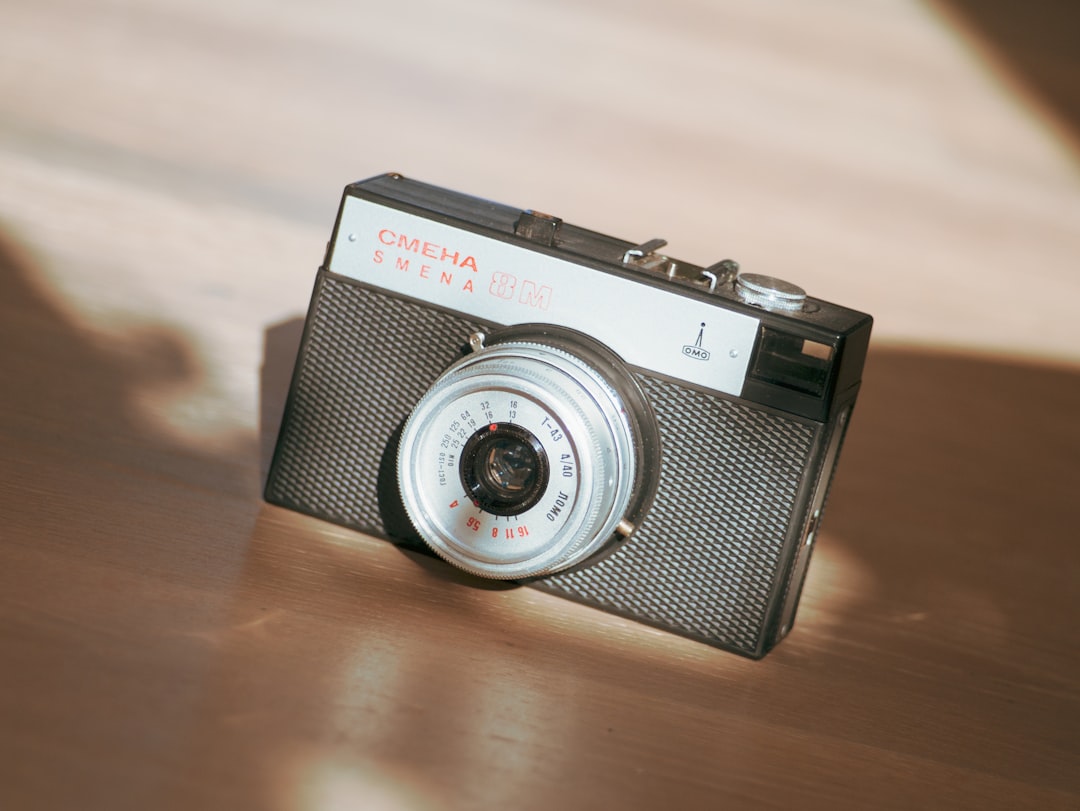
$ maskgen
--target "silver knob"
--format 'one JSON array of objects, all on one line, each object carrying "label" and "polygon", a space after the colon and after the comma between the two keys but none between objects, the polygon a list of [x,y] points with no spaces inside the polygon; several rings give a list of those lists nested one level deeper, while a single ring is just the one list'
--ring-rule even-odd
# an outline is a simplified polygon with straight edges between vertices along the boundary
[{"label": "silver knob", "polygon": [[748,273],[740,273],[735,279],[735,289],[740,299],[747,303],[771,310],[794,311],[802,309],[807,294],[802,288],[780,279],[764,275]]}]

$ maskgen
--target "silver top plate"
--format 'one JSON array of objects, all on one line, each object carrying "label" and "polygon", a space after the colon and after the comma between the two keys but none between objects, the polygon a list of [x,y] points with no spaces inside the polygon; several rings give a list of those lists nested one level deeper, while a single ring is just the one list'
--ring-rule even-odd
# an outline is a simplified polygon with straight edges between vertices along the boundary
[{"label": "silver top plate", "polygon": [[731,395],[740,395],[758,328],[758,319],[695,299],[359,198],[347,197],[328,270],[394,293],[426,301],[493,324],[547,323],[578,330],[606,344],[629,364]]}]

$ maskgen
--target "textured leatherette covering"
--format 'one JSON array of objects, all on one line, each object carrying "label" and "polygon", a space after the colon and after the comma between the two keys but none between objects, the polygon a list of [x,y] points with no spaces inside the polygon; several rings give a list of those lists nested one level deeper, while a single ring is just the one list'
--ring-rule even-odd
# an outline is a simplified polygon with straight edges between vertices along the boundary
[{"label": "textured leatherette covering", "polygon": [[[776,641],[775,623],[806,520],[806,508],[816,477],[805,475],[816,461],[826,426],[679,385],[639,371],[639,380],[655,411],[661,434],[662,461],[655,501],[637,531],[616,550],[583,567],[535,581],[530,585],[747,655],[760,656]],[[392,296],[320,271],[266,493],[268,501],[374,535],[402,539],[410,533],[402,521],[393,473],[395,437],[417,400],[462,351],[469,334],[487,327],[428,305]]]}]

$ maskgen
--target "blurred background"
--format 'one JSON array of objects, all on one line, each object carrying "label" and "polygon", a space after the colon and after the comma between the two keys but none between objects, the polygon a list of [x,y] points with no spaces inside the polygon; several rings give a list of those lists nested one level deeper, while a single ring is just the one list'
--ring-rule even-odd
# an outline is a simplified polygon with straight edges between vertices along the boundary
[{"label": "blurred background", "polygon": [[[546,787],[565,783],[582,805],[705,805],[725,786],[735,800],[876,805],[1068,806],[1077,796],[1075,621],[1080,322],[1080,64],[1075,45],[1080,6],[1067,0],[620,1],[616,0],[359,0],[5,0],[0,20],[0,417],[0,555],[0,804],[11,807],[200,807],[438,807],[456,785],[462,805],[543,807]],[[390,170],[635,241],[666,237],[671,255],[703,266],[725,257],[876,317],[874,349],[795,634],[757,665],[524,590],[498,597],[362,538],[260,505],[260,459],[283,401],[298,328],[345,183]]]},{"label": "blurred background", "polygon": [[[1024,4],[902,0],[740,3],[500,0],[496,2],[319,2],[122,0],[8,0],[0,61],[0,217],[11,238],[40,252],[48,284],[64,304],[100,326],[164,318],[196,335],[212,379],[249,415],[261,326],[302,309],[344,183],[390,170],[506,203],[549,211],[581,225],[629,239],[667,238],[672,254],[702,265],[730,255],[748,268],[792,279],[815,295],[875,314],[878,340],[1073,360],[1080,356],[1080,328],[1072,314],[1072,265],[1080,250],[1080,175],[1077,160],[1078,63],[1070,49],[1074,4],[1045,0]],[[249,379],[213,367],[223,353],[238,361]]]}]

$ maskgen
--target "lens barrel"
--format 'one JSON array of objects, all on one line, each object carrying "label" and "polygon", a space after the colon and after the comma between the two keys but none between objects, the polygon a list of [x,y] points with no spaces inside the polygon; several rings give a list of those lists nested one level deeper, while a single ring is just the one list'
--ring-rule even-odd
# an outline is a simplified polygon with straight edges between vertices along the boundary
[{"label": "lens barrel", "polygon": [[656,483],[651,479],[658,469],[658,441],[652,413],[628,371],[614,354],[582,334],[555,328],[514,327],[492,337],[488,345],[452,365],[421,398],[403,427],[398,454],[398,481],[405,510],[422,540],[437,554],[462,569],[487,578],[523,579],[569,569],[607,546],[646,509]]}]

